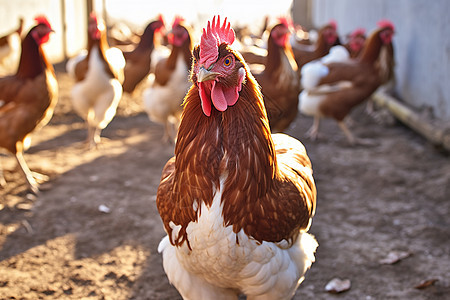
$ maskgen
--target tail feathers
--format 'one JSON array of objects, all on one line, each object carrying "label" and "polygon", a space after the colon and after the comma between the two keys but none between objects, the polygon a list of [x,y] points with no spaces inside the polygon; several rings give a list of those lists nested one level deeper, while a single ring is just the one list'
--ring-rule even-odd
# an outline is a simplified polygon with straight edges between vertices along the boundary
[{"label": "tail feathers", "polygon": [[75,66],[87,56],[88,52],[86,49],[83,49],[78,55],[71,58],[67,61],[66,66],[66,72],[71,76],[74,78],[75,78]]},{"label": "tail feathers", "polygon": [[[300,274],[304,274],[311,266],[315,261],[315,251],[319,245],[317,241],[314,236],[308,233],[303,232],[299,238],[299,242],[300,246],[299,251],[289,253],[291,257],[296,263],[299,268]],[[294,246],[293,249],[297,249]]]},{"label": "tail feathers", "polygon": [[319,83],[321,78],[329,74],[329,69],[324,64],[319,61],[314,61],[304,65],[301,70],[301,83],[302,87],[306,90],[310,90],[316,88]]}]

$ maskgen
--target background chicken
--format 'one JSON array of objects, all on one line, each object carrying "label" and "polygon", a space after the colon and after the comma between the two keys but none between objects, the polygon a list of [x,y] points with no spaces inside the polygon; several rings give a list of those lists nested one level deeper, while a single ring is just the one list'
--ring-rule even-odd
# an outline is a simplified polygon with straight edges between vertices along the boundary
[{"label": "background chicken", "polygon": [[69,60],[66,67],[68,72],[75,78],[76,82],[73,87],[72,92],[72,103],[75,111],[86,121],[88,129],[88,134],[87,141],[90,148],[96,147],[100,140],[101,130],[108,125],[115,115],[118,104],[122,96],[123,69],[125,65],[125,60],[121,51],[116,48],[109,48],[106,38],[105,26],[102,20],[94,14],[90,15],[88,27],[88,49],[77,56]]},{"label": "background chicken", "polygon": [[21,36],[23,28],[24,19],[19,17],[19,26],[11,32],[8,33],[0,38],[0,74],[10,74],[16,71],[18,65],[20,53],[21,40]]},{"label": "background chicken", "polygon": [[193,50],[194,60],[191,75],[192,85],[184,101],[184,109],[175,150],[175,157],[169,160],[163,170],[161,182],[157,194],[157,204],[167,235],[160,243],[157,251],[162,252],[164,269],[170,281],[185,299],[238,299],[238,294],[245,294],[248,299],[290,299],[303,279],[303,275],[313,262],[317,241],[307,233],[315,209],[316,193],[310,161],[300,141],[283,134],[271,135],[261,93],[242,56],[231,47],[234,40],[234,33],[226,19],[220,27],[220,18],[214,19],[203,32],[200,44]]},{"label": "background chicken", "polygon": [[[38,24],[31,29],[23,40],[19,66],[16,75],[0,78],[0,146],[15,155],[21,170],[24,174],[28,184],[33,192],[38,193],[38,185],[23,157],[23,152],[30,144],[29,134],[34,130],[46,125],[51,118],[58,98],[58,86],[53,68],[47,61],[41,46],[49,40],[49,35],[53,31],[46,17],[41,16],[34,19]],[[5,180],[1,171],[0,176],[0,184],[5,184]]]},{"label": "background chicken", "polygon": [[[394,73],[395,65],[395,56],[393,42],[386,44],[381,48],[380,53],[376,62],[376,67],[380,75],[381,85],[387,90],[393,89],[395,85],[395,71]],[[387,26],[390,22],[386,20],[383,20],[378,23],[378,27]]]},{"label": "background chicken", "polygon": [[351,58],[356,58],[361,52],[364,46],[366,39],[366,32],[364,28],[357,28],[348,35],[348,40],[346,44],[344,44],[344,46],[348,51],[349,53]]},{"label": "background chicken", "polygon": [[295,43],[292,46],[293,53],[299,70],[299,72],[304,65],[309,62],[317,59],[326,55],[329,51],[331,47],[335,45],[340,44],[339,39],[337,33],[337,27],[336,22],[332,21],[322,27],[319,31],[317,40],[314,44],[310,45]]},{"label": "background chicken", "polygon": [[186,93],[190,86],[189,79],[189,71],[191,64],[192,41],[189,27],[185,25],[183,19],[177,17],[172,26],[171,31],[168,36],[169,43],[172,47],[170,55],[157,63],[155,69],[154,76],[151,81],[149,86],[143,93],[143,98],[144,108],[151,120],[163,124],[165,127],[164,140],[169,141],[175,140],[181,114],[182,110],[181,104]]},{"label": "background chicken", "polygon": [[124,70],[124,75],[123,90],[128,93],[132,93],[138,84],[150,73],[151,55],[154,48],[154,42],[156,34],[164,27],[164,21],[161,14],[158,19],[149,23],[141,36],[139,43],[133,51],[123,52],[126,63]]},{"label": "background chicken", "polygon": [[293,56],[291,47],[289,42],[290,36],[290,26],[288,20],[284,18],[272,28],[268,40],[268,49],[264,71],[258,74],[254,74],[255,78],[261,86],[270,125],[272,132],[281,132],[287,129],[297,115],[298,97],[300,90],[300,84],[297,72],[297,66]]},{"label": "background chicken", "polygon": [[394,30],[394,26],[388,21],[379,22],[379,28],[370,35],[362,52],[357,58],[342,62],[320,63],[321,62],[305,65],[302,71],[302,84],[305,89],[299,96],[299,109],[303,114],[314,116],[314,123],[308,134],[314,139],[317,138],[320,120],[321,116],[335,119],[351,144],[355,144],[356,140],[347,127],[344,122],[344,118],[348,115],[351,109],[365,100],[379,87],[382,82],[381,71],[378,61],[383,48],[390,47]]}]

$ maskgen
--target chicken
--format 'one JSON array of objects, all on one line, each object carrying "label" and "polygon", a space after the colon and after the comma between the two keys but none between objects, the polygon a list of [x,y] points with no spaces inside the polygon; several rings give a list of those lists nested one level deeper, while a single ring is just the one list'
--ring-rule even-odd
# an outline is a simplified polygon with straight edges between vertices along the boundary
[{"label": "chicken", "polygon": [[317,242],[308,232],[315,211],[316,193],[311,164],[304,147],[299,141],[285,134],[271,134],[260,89],[241,55],[232,46],[235,36],[226,19],[221,26],[219,18],[214,17],[202,34],[200,44],[193,49],[194,60],[191,72],[192,85],[184,100],[184,108],[175,149],[175,156],[168,161],[163,170],[157,193],[157,206],[167,234],[160,243],[158,249],[163,258],[163,266],[169,280],[178,290],[184,299],[238,299],[238,294],[245,294],[248,299],[291,299],[313,261]]},{"label": "chicken", "polygon": [[114,23],[113,25],[107,28],[107,36],[109,45],[112,46],[122,47],[126,48],[129,46],[135,48],[141,39],[141,36],[135,32],[132,31],[128,25],[124,23],[119,21]]},{"label": "chicken", "polygon": [[189,70],[191,65],[192,49],[191,30],[184,22],[182,18],[177,17],[173,23],[171,31],[168,36],[169,44],[173,47],[169,56],[157,62],[153,79],[150,83],[150,85],[143,93],[143,100],[144,108],[151,120],[165,125],[164,141],[175,141],[182,110],[182,105],[183,99],[190,86],[189,77]]},{"label": "chicken", "polygon": [[348,35],[348,40],[346,44],[344,46],[348,51],[350,55],[351,58],[356,58],[361,52],[364,46],[366,38],[365,29],[363,28],[357,28]]},{"label": "chicken", "polygon": [[[381,48],[379,56],[376,62],[376,67],[379,72],[381,80],[381,85],[385,87],[387,90],[395,86],[395,74],[394,70],[395,66],[394,49],[393,43],[388,43],[383,47]],[[380,27],[389,26],[391,21],[386,20],[381,20],[376,24]]]},{"label": "chicken", "polygon": [[125,64],[125,60],[122,53],[119,49],[113,47],[109,48],[106,38],[105,26],[102,20],[93,13],[89,17],[88,32],[88,49],[68,61],[66,67],[67,71],[75,78],[76,82],[72,89],[72,105],[77,114],[85,120],[88,128],[88,133],[87,142],[90,149],[96,147],[100,141],[101,131],[109,124],[115,115],[117,107],[122,96],[123,71]]},{"label": "chicken", "polygon": [[329,51],[331,47],[336,45],[340,43],[339,38],[337,34],[337,26],[334,21],[330,21],[330,22],[322,27],[319,31],[317,41],[312,45],[306,45],[295,43],[292,46],[293,53],[299,70],[299,72],[304,65],[309,62],[317,59],[326,55]]},{"label": "chicken", "polygon": [[292,121],[296,118],[298,110],[298,96],[300,92],[300,84],[297,72],[297,65],[294,59],[291,47],[289,42],[290,36],[290,25],[287,19],[282,18],[279,23],[274,26],[271,31],[268,40],[268,51],[265,64],[265,68],[262,73],[254,74],[257,81],[261,86],[261,89],[264,96],[264,100],[269,120],[269,124],[272,132],[282,132],[288,128]]},{"label": "chicken", "polygon": [[10,74],[17,70],[18,65],[19,61],[21,40],[21,35],[23,28],[24,19],[19,17],[19,27],[8,33],[0,38],[0,72],[3,74]]},{"label": "chicken", "polygon": [[392,39],[394,32],[394,27],[391,22],[386,21],[379,24],[379,28],[370,35],[362,52],[357,58],[339,62],[322,63],[316,62],[305,65],[302,71],[302,85],[305,88],[299,96],[299,110],[306,115],[314,116],[314,124],[307,134],[313,139],[317,139],[320,117],[334,118],[346,136],[350,144],[355,144],[356,140],[343,121],[353,108],[368,98],[382,83],[381,72],[378,62],[380,54],[385,47],[391,47]]},{"label": "chicken", "polygon": [[161,14],[158,19],[149,23],[141,36],[140,42],[133,51],[127,52],[123,52],[126,62],[124,73],[125,78],[123,84],[123,90],[128,93],[132,93],[136,87],[150,72],[151,54],[154,48],[154,40],[155,36],[164,26],[164,21]]},{"label": "chicken", "polygon": [[[22,50],[18,69],[16,75],[0,78],[0,146],[15,155],[17,161],[32,192],[38,193],[38,183],[24,160],[23,153],[30,145],[29,134],[47,124],[53,115],[53,111],[58,99],[58,86],[52,65],[47,60],[41,45],[49,41],[49,35],[53,31],[47,19],[43,16],[39,16],[35,18],[37,24],[28,32],[21,45]],[[0,184],[6,183],[2,172],[0,172]]]}]

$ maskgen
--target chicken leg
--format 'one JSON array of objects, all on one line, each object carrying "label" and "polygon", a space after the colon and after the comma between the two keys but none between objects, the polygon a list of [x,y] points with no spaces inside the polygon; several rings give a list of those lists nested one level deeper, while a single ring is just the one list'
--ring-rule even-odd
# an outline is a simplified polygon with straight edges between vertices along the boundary
[{"label": "chicken leg", "polygon": [[100,144],[101,139],[100,135],[101,131],[98,127],[92,126],[88,126],[88,130],[87,145],[90,150],[98,147],[99,142]]},{"label": "chicken leg", "polygon": [[338,124],[341,129],[344,133],[348,141],[351,146],[359,145],[364,146],[372,146],[376,145],[376,143],[370,140],[366,139],[358,138],[354,136],[348,128],[344,121],[342,121],[338,122]]},{"label": "chicken leg", "polygon": [[38,194],[39,192],[38,184],[33,176],[32,172],[30,170],[27,165],[22,152],[18,151],[15,155],[17,161],[20,168],[24,175],[31,190],[34,194]]},{"label": "chicken leg", "polygon": [[348,141],[352,146],[355,145],[356,140],[352,133],[350,131],[345,123],[346,122],[341,121],[337,123],[345,135]]},{"label": "chicken leg", "polygon": [[4,187],[6,185],[6,181],[4,177],[3,169],[4,168],[0,167],[0,187]]},{"label": "chicken leg", "polygon": [[320,117],[316,116],[314,118],[313,124],[307,132],[306,135],[308,138],[314,141],[317,140],[319,131],[320,119]]}]

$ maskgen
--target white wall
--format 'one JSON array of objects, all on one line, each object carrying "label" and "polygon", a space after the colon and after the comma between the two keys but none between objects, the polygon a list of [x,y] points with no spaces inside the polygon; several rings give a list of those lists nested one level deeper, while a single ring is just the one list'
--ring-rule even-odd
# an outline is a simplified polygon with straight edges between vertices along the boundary
[{"label": "white wall", "polygon": [[[63,38],[62,1],[65,1],[67,8],[74,9],[71,14],[81,14],[85,5],[85,1],[80,0],[74,1],[70,0],[0,0],[0,36],[18,27],[19,17],[23,17],[25,22],[23,32],[24,37],[35,24],[34,19],[35,16],[42,14],[46,16],[55,32],[50,35],[50,40],[43,47],[48,59],[53,63],[58,62],[64,59],[63,44]],[[84,38],[77,30],[70,32],[71,28],[82,28],[83,32],[86,31],[86,24],[78,21],[83,18],[77,16],[76,18],[71,18],[70,20],[77,23],[67,25],[66,27],[71,35],[67,38],[73,41],[67,48],[69,54],[79,49],[81,44],[85,45]]]},{"label": "white wall", "polygon": [[395,26],[394,42],[396,63],[397,89],[397,96],[413,106],[420,108],[428,106],[433,108],[434,116],[450,123],[450,0],[313,0],[312,10],[313,22],[317,28],[331,19],[337,20],[339,35],[345,35],[357,27],[365,27],[368,33],[375,29],[377,21],[383,18],[391,20]]}]

